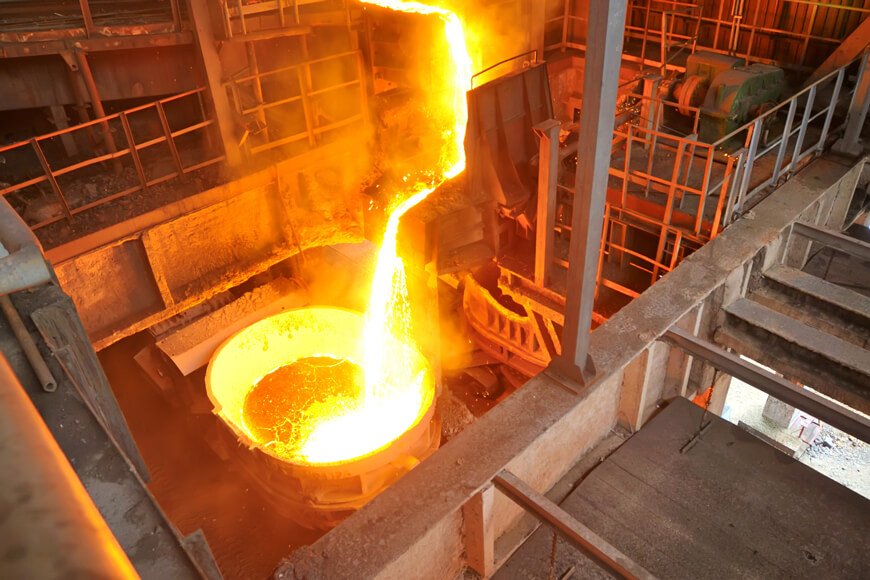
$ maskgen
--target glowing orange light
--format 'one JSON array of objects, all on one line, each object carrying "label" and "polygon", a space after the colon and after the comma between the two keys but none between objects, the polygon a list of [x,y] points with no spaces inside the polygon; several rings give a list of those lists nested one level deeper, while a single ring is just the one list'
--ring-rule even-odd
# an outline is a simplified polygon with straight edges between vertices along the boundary
[{"label": "glowing orange light", "polygon": [[443,21],[449,56],[446,64],[453,69],[449,77],[452,82],[452,126],[445,128],[441,157],[434,184],[415,184],[403,195],[404,199],[390,213],[379,254],[365,321],[362,365],[365,373],[364,395],[360,408],[324,421],[317,426],[302,451],[310,462],[317,462],[342,455],[349,440],[372,439],[366,445],[377,448],[397,437],[413,425],[427,390],[432,388],[417,365],[407,355],[407,350],[415,350],[404,262],[397,252],[397,237],[400,219],[411,209],[422,201],[443,182],[461,173],[465,168],[464,140],[468,116],[466,91],[472,75],[472,62],[467,48],[462,24],[456,14],[448,10],[419,2],[392,0],[361,0],[366,3],[402,12],[436,16]]},{"label": "glowing orange light", "polygon": [[[444,182],[465,170],[464,140],[468,114],[465,94],[473,72],[461,20],[451,11],[419,2],[392,0],[360,0],[364,3],[399,11],[438,17],[443,23],[449,58],[443,60],[450,103],[444,103],[441,96],[433,97],[432,109],[442,109],[448,125],[436,129],[442,141],[438,167],[429,168],[430,182],[410,184],[404,191],[395,191],[393,197],[400,200],[390,212],[376,266],[367,312],[362,320],[333,309],[308,309],[272,317],[247,328],[222,346],[213,359],[208,374],[209,391],[220,414],[242,438],[283,459],[313,465],[353,461],[384,448],[419,422],[434,400],[434,388],[427,361],[419,353],[414,340],[404,261],[397,252],[397,238],[400,219]],[[245,398],[267,373],[306,357],[325,357],[348,360],[363,367],[364,379],[360,397],[319,400],[295,412],[294,429],[299,429],[299,445],[287,445],[279,441],[263,441],[245,422]],[[246,385],[248,391],[236,392],[238,385]]]}]

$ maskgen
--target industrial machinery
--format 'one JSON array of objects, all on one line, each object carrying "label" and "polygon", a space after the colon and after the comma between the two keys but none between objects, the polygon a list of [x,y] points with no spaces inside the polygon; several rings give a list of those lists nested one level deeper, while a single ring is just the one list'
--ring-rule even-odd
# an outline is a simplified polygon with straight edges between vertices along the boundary
[{"label": "industrial machinery", "polygon": [[209,365],[205,384],[215,412],[243,446],[237,452],[238,459],[276,510],[307,528],[329,530],[433,453],[440,443],[440,423],[435,416],[435,388],[429,363],[421,353],[403,345],[397,345],[421,376],[420,390],[410,396],[411,412],[403,415],[404,408],[392,399],[381,401],[371,393],[363,393],[360,378],[362,314],[334,307],[312,307],[287,311],[258,321],[232,336],[217,349]]},{"label": "industrial machinery", "polygon": [[701,111],[699,137],[701,141],[711,143],[727,135],[748,121],[776,104],[783,93],[786,85],[784,71],[778,67],[757,63],[746,65],[744,59],[710,52],[699,51],[688,57],[685,76],[671,85],[674,100],[679,103],[677,109],[680,114],[687,116],[691,115],[690,107],[699,107]]}]

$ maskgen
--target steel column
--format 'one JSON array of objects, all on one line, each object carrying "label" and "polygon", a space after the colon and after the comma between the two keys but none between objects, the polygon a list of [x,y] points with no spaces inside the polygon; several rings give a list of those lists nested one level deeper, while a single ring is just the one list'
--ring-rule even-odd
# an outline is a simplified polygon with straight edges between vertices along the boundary
[{"label": "steel column", "polygon": [[560,125],[559,121],[550,119],[537,125],[533,128],[540,138],[538,172],[535,267],[534,278],[535,282],[538,286],[545,287],[550,281],[550,277],[553,265],[553,250],[555,222],[557,199],[557,189],[559,158],[559,137]]},{"label": "steel column", "polygon": [[[80,73],[90,98],[95,118],[102,118],[106,116],[98,90],[88,61],[85,52],[76,49],[75,54]],[[100,123],[100,125],[106,147],[109,153],[117,153],[117,148],[111,130],[109,123],[107,121]],[[116,159],[115,164],[116,170],[120,170],[120,164]]]},{"label": "steel column", "polygon": [[739,379],[785,403],[805,411],[831,425],[866,442],[870,442],[870,420],[846,407],[837,404],[809,390],[800,388],[763,368],[748,362],[716,345],[704,340],[676,327],[672,327],[663,338],[692,355],[701,358],[728,375]]},{"label": "steel column", "polygon": [[845,132],[842,138],[836,142],[833,148],[835,152],[857,157],[863,153],[863,147],[860,140],[860,135],[865,124],[870,106],[870,50],[866,50],[863,55],[860,66],[859,77],[852,98],[846,120]]},{"label": "steel column", "polygon": [[209,93],[216,123],[217,123],[228,165],[232,167],[240,165],[243,160],[236,134],[234,116],[223,80],[224,73],[219,56],[217,45],[213,29],[207,0],[189,0],[190,17],[194,28],[196,39],[209,89]]},{"label": "steel column", "polygon": [[248,63],[250,72],[253,77],[252,84],[254,95],[257,105],[257,119],[261,126],[264,141],[269,142],[269,131],[264,106],[264,99],[259,66],[254,42],[248,40],[245,44]]},{"label": "steel column", "polygon": [[89,0],[78,0],[86,34],[87,37],[91,37],[95,32],[95,28],[89,4]]},{"label": "steel column", "polygon": [[562,354],[552,362],[556,371],[584,384],[591,380],[595,373],[594,365],[588,355],[598,257],[601,241],[613,128],[625,25],[626,0],[601,0],[589,3],[588,34],[579,140],[586,148],[578,153],[570,245],[565,317],[562,341]]}]

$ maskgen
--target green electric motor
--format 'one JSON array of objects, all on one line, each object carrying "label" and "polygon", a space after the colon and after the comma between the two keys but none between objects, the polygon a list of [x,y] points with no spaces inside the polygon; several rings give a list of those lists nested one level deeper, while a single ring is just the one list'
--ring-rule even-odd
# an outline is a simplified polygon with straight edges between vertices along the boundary
[{"label": "green electric motor", "polygon": [[679,104],[678,109],[681,114],[689,116],[694,113],[689,107],[699,107],[701,111],[699,138],[702,142],[712,143],[748,122],[777,103],[785,90],[785,76],[783,70],[777,67],[757,63],[746,66],[742,59],[720,54],[701,51],[688,56],[686,74],[675,86],[674,97]]}]

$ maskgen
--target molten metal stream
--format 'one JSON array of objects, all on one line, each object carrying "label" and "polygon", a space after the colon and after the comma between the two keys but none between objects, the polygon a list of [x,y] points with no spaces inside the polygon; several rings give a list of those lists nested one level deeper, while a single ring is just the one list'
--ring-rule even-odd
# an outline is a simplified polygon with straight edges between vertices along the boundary
[{"label": "molten metal stream", "polygon": [[449,56],[446,63],[452,96],[447,117],[453,121],[439,133],[444,140],[438,166],[431,172],[435,176],[430,182],[412,184],[406,191],[396,192],[396,198],[404,199],[390,212],[374,276],[363,335],[363,367],[365,378],[362,399],[356,407],[325,418],[315,427],[301,451],[306,461],[313,464],[346,461],[370,454],[386,446],[415,424],[425,411],[423,404],[432,385],[426,378],[426,370],[408,356],[408,349],[415,349],[404,261],[397,253],[397,237],[400,219],[445,181],[456,176],[465,169],[464,139],[468,117],[466,90],[472,75],[472,66],[461,21],[453,11],[419,2],[395,0],[361,0],[363,4],[370,4],[401,12],[435,16],[443,21]]}]

